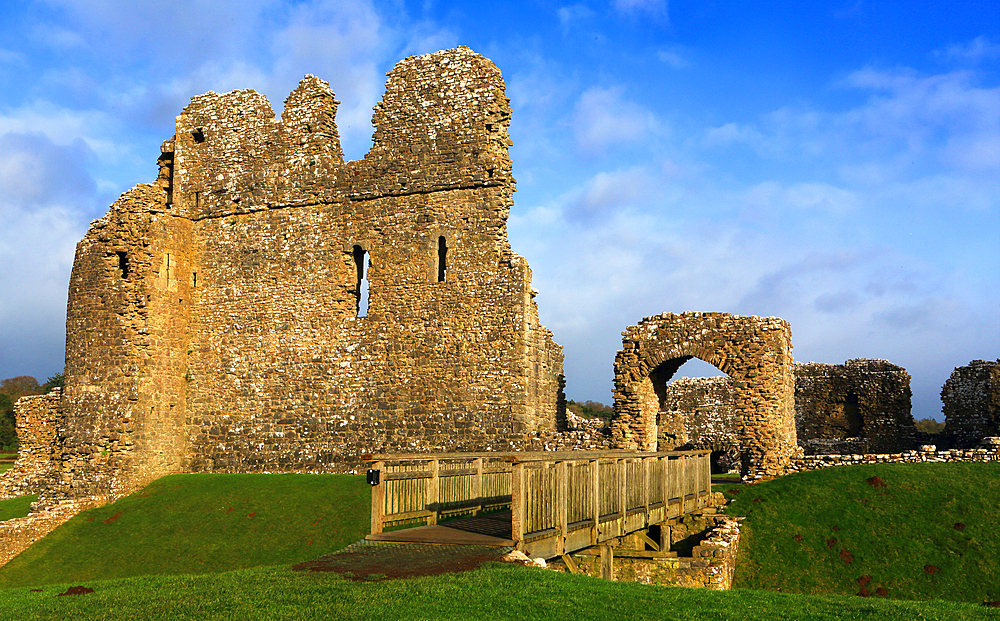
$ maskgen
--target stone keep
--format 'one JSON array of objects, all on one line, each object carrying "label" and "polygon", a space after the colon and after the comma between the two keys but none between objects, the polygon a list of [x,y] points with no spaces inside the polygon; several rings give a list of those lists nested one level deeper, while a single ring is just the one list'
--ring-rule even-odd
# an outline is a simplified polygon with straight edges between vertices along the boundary
[{"label": "stone keep", "polygon": [[884,360],[872,359],[853,359],[841,365],[816,363],[796,364],[794,368],[797,437],[806,454],[893,453],[915,448],[917,432],[911,413],[910,377],[904,368]]},{"label": "stone keep", "polygon": [[794,413],[794,388],[791,331],[788,322],[776,317],[737,316],[724,313],[686,312],[682,314],[666,313],[646,318],[622,332],[623,342],[615,360],[614,418],[611,425],[612,443],[619,449],[657,450],[658,423],[665,419],[659,414],[666,410],[667,383],[685,362],[696,357],[717,367],[731,377],[733,411],[725,416],[736,428],[741,474],[757,477],[781,476],[797,452]]},{"label": "stone keep", "polygon": [[539,321],[528,265],[508,247],[506,225],[515,184],[508,152],[511,108],[495,64],[465,47],[402,60],[388,75],[384,97],[374,109],[374,144],[363,160],[344,162],[334,119],[338,103],[326,82],[308,75],[288,98],[278,120],[264,96],[250,90],[196,96],[177,119],[175,136],[163,143],[158,180],[127,191],[79,242],[69,289],[65,387],[62,398],[61,494],[121,496],[164,473],[179,471],[337,471],[355,463],[362,452],[517,449],[529,432],[554,431],[564,413],[562,351]]},{"label": "stone keep", "polygon": [[951,375],[942,388],[941,395],[946,423],[945,430],[955,447],[968,448],[977,446],[983,438],[1000,436],[1000,359],[995,361],[975,360],[965,366],[955,368]]}]

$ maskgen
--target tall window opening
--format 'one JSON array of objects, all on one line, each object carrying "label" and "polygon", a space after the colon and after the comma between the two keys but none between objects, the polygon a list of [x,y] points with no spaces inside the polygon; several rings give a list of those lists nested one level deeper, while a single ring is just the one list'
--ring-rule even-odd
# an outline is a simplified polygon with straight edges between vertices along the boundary
[{"label": "tall window opening", "polygon": [[355,245],[353,249],[353,255],[356,268],[357,277],[355,290],[357,295],[356,308],[356,316],[363,317],[367,315],[369,302],[369,285],[366,272],[367,257],[368,253],[360,246]]},{"label": "tall window opening", "polygon": [[127,279],[129,275],[129,264],[127,254],[124,252],[117,252],[118,264],[118,268],[119,274],[122,279]]},{"label": "tall window opening", "polygon": [[438,259],[437,282],[446,282],[447,266],[446,260],[447,254],[447,244],[444,236],[440,236],[438,240]]}]

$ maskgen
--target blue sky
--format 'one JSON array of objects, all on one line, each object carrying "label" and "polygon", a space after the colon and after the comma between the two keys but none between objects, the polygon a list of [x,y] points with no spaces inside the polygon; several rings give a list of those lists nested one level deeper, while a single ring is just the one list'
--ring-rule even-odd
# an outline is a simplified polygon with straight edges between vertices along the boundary
[{"label": "blue sky", "polygon": [[612,365],[623,328],[657,312],[695,310],[781,316],[791,323],[796,360],[838,363],[855,357],[886,358],[911,372],[915,417],[940,416],[939,390],[955,365],[1000,357],[1000,13],[991,2],[741,2],[626,0],[603,2],[351,2],[255,0],[221,3],[196,0],[164,2],[40,0],[3,3],[0,22],[0,378],[29,373],[43,379],[62,367],[66,290],[75,244],[123,190],[154,179],[160,143],[172,135],[174,118],[193,94],[250,87],[266,94],[276,109],[306,72],[328,80],[341,102],[337,120],[347,158],[361,158],[371,143],[371,109],[383,93],[384,73],[405,56],[464,44],[494,60],[504,75],[513,109],[511,154],[518,186],[509,229],[510,242],[532,266],[542,319],[565,349],[568,397],[611,402]]}]

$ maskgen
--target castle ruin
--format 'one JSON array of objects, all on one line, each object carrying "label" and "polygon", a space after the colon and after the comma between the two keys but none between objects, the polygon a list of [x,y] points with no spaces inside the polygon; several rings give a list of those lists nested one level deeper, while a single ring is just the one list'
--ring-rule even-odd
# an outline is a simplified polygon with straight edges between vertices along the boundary
[{"label": "castle ruin", "polygon": [[531,432],[555,431],[564,414],[562,351],[539,321],[530,269],[507,243],[506,225],[515,186],[508,150],[511,109],[500,72],[493,63],[465,47],[402,60],[388,75],[384,97],[375,108],[373,146],[363,160],[344,162],[335,121],[337,102],[326,81],[307,75],[287,99],[278,119],[265,97],[251,90],[196,96],[177,118],[175,135],[163,144],[157,181],[130,189],[93,225],[78,245],[69,289],[65,386],[57,405],[59,444],[50,494],[119,497],[168,472],[342,471],[368,452],[508,450],[519,448]]},{"label": "castle ruin", "polygon": [[884,360],[870,359],[853,359],[841,365],[816,363],[796,364],[794,370],[797,437],[806,454],[893,453],[914,449],[917,443],[917,431],[911,413],[910,375],[903,368]]},{"label": "castle ruin", "polygon": [[[724,313],[686,312],[682,314],[667,313],[647,318],[623,331],[623,344],[615,359],[615,417],[611,424],[612,442],[621,449],[657,450],[660,425],[677,425],[660,414],[667,411],[667,384],[681,366],[694,356],[713,365],[730,376],[726,388],[732,392],[724,398],[732,403],[732,410],[722,415],[723,404],[717,407],[719,423],[733,425],[722,441],[726,448],[698,445],[739,455],[741,474],[756,476],[780,476],[797,453],[794,413],[794,390],[791,332],[788,322],[776,317],[737,316]],[[712,435],[722,435],[722,428],[713,431]]]},{"label": "castle ruin", "polygon": [[965,366],[955,368],[951,375],[942,388],[941,395],[946,422],[945,433],[956,448],[975,448],[984,438],[1000,436],[1000,359],[995,361],[975,360]]}]

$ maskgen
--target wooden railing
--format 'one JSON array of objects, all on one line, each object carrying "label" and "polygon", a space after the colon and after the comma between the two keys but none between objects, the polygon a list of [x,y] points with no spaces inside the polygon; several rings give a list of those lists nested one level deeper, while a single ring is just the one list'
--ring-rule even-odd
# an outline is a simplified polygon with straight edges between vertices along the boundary
[{"label": "wooden railing", "polygon": [[613,451],[592,452],[462,453],[427,455],[370,455],[372,469],[379,471],[380,482],[372,488],[371,533],[381,533],[386,526],[420,522],[435,524],[443,517],[511,507],[511,538],[515,545],[528,553],[549,558],[607,541],[706,506],[710,489],[709,451],[684,451],[656,453]]},{"label": "wooden railing", "polygon": [[372,487],[371,534],[381,533],[385,527],[421,522],[431,525],[436,524],[441,518],[463,515],[475,515],[480,512],[510,507],[511,468],[500,453],[443,453],[423,456],[410,454],[368,456],[371,461],[370,468],[379,471],[380,483]]}]

